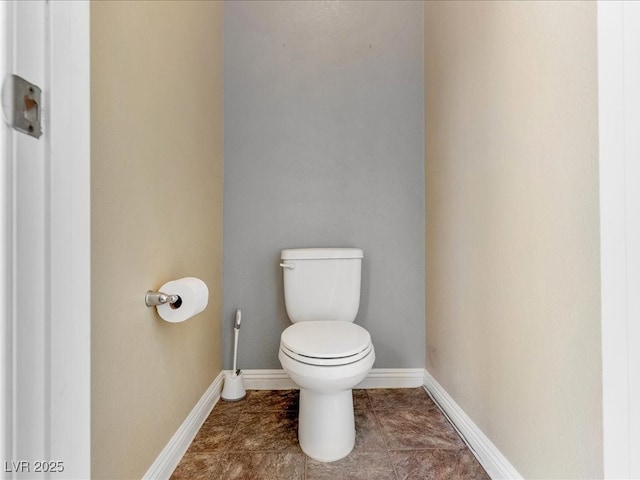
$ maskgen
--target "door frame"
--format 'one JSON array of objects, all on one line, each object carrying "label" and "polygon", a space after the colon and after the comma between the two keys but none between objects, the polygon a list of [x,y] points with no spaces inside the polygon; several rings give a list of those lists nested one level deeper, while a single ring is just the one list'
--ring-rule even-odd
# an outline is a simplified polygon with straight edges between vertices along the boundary
[{"label": "door frame", "polygon": [[[0,358],[4,361],[1,375],[0,424],[3,434],[0,440],[0,452],[4,461],[27,461],[32,472],[36,461],[62,462],[65,478],[89,478],[91,470],[90,403],[90,294],[90,56],[89,3],[85,1],[27,2],[12,0],[0,3],[0,18],[6,33],[0,42],[3,71],[28,76],[22,70],[33,70],[42,91],[43,136],[38,140],[29,139],[28,160],[42,174],[32,186],[28,176],[18,174],[17,162],[24,162],[23,138],[2,124],[0,148],[3,157],[0,172],[0,216],[3,221],[0,241],[1,293],[3,320],[0,330]],[[36,204],[37,220],[31,222],[32,234],[25,234],[21,226],[30,204]],[[25,308],[30,279],[37,283],[32,300],[39,308]],[[11,479],[17,472],[1,468],[0,475]],[[31,391],[42,395],[42,399],[29,399]],[[25,324],[34,325],[35,331],[25,331]],[[25,262],[32,250],[36,260]]]},{"label": "door frame", "polygon": [[76,478],[91,478],[91,410],[91,217],[91,183],[90,32],[90,2],[68,0],[46,2],[49,8],[50,60],[49,64],[51,95],[51,110],[49,127],[51,132],[50,247],[51,334],[50,339],[50,454],[52,460],[68,460],[67,475]]},{"label": "door frame", "polygon": [[640,478],[640,461],[636,454],[640,449],[640,356],[637,348],[640,343],[640,196],[640,133],[640,5],[635,2],[611,1],[598,1],[598,12],[599,157],[601,254],[601,298],[603,422],[603,461],[605,478]]}]

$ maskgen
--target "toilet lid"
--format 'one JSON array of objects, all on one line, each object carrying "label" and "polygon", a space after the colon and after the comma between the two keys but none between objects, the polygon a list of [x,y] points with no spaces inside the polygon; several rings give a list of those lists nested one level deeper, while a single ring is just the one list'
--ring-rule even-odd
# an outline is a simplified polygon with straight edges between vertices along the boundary
[{"label": "toilet lid", "polygon": [[371,339],[368,331],[354,323],[339,321],[308,321],[297,323],[285,329],[281,336],[281,346],[290,352],[311,359],[343,359],[351,361],[356,361],[347,357],[360,356],[371,347]]}]

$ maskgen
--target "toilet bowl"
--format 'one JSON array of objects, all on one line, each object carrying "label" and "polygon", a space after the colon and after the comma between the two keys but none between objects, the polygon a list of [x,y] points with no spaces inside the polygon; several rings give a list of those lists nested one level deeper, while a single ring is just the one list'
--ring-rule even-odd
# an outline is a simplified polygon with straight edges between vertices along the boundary
[{"label": "toilet bowl", "polygon": [[350,453],[355,443],[355,425],[351,390],[367,376],[375,360],[375,351],[368,331],[353,322],[359,306],[361,249],[299,249],[282,251],[282,265],[285,270],[285,302],[288,314],[293,324],[282,332],[278,357],[283,368],[300,390],[298,437],[300,446],[304,453],[318,461],[329,462],[341,459]]},{"label": "toilet bowl", "polygon": [[352,450],[355,442],[355,425],[351,389],[363,380],[371,369],[375,359],[375,354],[368,331],[354,323],[329,321],[314,321],[294,324],[286,329],[281,336],[279,359],[283,368],[300,389],[300,403],[298,437],[301,449],[313,459],[324,462],[331,462],[344,457]]}]

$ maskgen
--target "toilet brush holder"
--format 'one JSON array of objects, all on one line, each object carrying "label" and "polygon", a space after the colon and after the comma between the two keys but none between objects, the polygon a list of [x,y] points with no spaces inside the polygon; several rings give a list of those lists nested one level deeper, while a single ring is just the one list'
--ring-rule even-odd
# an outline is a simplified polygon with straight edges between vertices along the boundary
[{"label": "toilet brush holder", "polygon": [[225,378],[221,398],[226,401],[236,401],[242,399],[247,395],[243,383],[243,374],[241,370],[236,368],[237,357],[238,337],[241,321],[241,310],[237,308],[234,323],[234,344],[233,371],[225,373]]},{"label": "toilet brush holder", "polygon": [[243,382],[243,372],[239,370],[237,372],[225,373],[223,389],[221,395],[222,400],[227,401],[237,401],[243,399],[246,395],[246,391]]}]

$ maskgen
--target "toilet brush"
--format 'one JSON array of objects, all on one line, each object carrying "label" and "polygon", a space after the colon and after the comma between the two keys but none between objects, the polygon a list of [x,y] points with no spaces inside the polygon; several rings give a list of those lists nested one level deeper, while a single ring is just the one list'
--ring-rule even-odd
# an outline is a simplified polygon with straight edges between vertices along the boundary
[{"label": "toilet brush", "polygon": [[234,323],[234,346],[233,369],[231,373],[225,373],[225,377],[224,384],[221,396],[222,400],[229,401],[236,401],[242,399],[247,395],[243,383],[243,374],[240,369],[236,370],[237,362],[237,353],[238,339],[241,320],[241,310],[237,308]]}]

